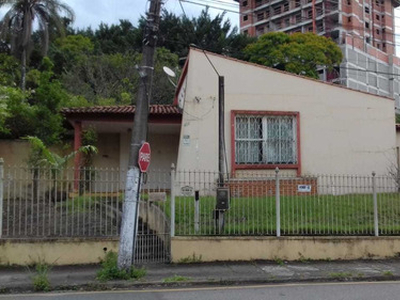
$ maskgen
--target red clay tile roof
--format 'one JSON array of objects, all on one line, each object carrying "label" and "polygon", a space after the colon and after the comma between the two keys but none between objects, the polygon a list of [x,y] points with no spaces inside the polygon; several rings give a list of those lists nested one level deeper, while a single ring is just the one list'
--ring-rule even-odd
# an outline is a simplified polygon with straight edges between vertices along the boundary
[{"label": "red clay tile roof", "polygon": [[[79,115],[86,114],[90,115],[97,114],[135,114],[136,107],[132,105],[127,105],[125,106],[97,106],[89,107],[67,108],[63,108],[61,111],[65,116],[79,114]],[[182,115],[177,106],[172,105],[150,105],[150,115]]]}]

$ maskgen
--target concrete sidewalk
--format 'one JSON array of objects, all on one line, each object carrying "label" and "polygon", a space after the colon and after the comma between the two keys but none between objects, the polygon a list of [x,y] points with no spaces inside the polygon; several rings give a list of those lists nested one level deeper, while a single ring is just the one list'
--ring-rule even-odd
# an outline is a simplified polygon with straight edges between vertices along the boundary
[{"label": "concrete sidewalk", "polygon": [[[54,267],[49,274],[49,278],[52,290],[94,290],[124,288],[155,288],[163,286],[223,285],[254,284],[288,282],[309,282],[352,281],[400,280],[400,259],[392,259],[390,260],[346,261],[335,261],[273,262],[269,261],[213,263],[152,265],[146,266],[147,275],[139,281],[111,281],[103,283],[96,280],[96,273],[100,266],[78,266]],[[10,293],[29,292],[33,290],[32,278],[35,273],[25,268],[0,268],[0,293]],[[172,279],[175,275],[181,277],[182,281]]]}]

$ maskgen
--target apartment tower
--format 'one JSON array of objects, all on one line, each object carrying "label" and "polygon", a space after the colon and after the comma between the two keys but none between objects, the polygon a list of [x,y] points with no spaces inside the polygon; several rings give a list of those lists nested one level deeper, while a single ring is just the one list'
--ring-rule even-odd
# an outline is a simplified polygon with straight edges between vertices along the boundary
[{"label": "apartment tower", "polygon": [[332,72],[320,70],[320,78],[327,81],[337,83],[355,89],[396,99],[396,108],[400,108],[399,86],[400,82],[400,58],[395,56],[396,46],[394,28],[394,9],[400,5],[400,1],[388,0],[238,0],[240,7],[240,28],[242,33],[246,33],[252,36],[258,36],[268,32],[279,31],[287,33],[302,32],[312,32],[332,38],[340,47],[345,57],[339,69]]}]

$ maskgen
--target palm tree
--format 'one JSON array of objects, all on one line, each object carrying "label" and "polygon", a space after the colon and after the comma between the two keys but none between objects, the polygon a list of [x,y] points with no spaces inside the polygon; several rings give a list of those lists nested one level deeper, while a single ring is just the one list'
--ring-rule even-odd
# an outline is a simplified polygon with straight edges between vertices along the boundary
[{"label": "palm tree", "polygon": [[11,50],[21,62],[21,89],[25,91],[26,79],[26,67],[34,24],[38,25],[41,36],[41,42],[44,56],[47,54],[49,38],[49,27],[51,23],[56,28],[60,35],[64,35],[65,29],[63,23],[63,19],[60,13],[64,13],[67,18],[74,20],[74,14],[71,8],[58,0],[0,0],[0,8],[7,7],[11,7],[4,16],[0,24],[0,35],[3,39],[9,37],[11,40]]}]

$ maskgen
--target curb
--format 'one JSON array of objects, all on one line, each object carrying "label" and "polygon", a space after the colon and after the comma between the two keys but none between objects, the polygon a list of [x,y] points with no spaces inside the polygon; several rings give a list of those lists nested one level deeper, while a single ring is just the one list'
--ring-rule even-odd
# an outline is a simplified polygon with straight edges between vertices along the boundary
[{"label": "curb", "polygon": [[[370,277],[356,277],[334,278],[330,277],[318,278],[305,278],[271,279],[236,280],[201,280],[180,282],[166,283],[160,281],[148,282],[110,281],[105,283],[94,281],[81,284],[58,285],[51,288],[48,293],[60,291],[82,292],[89,291],[108,291],[134,289],[143,289],[180,288],[203,287],[232,286],[261,285],[266,284],[312,283],[345,282],[368,282],[391,281],[400,281],[400,276],[374,276]],[[0,296],[2,295],[23,293],[44,293],[34,291],[32,285],[25,285],[23,286],[5,287],[0,289]]]}]

